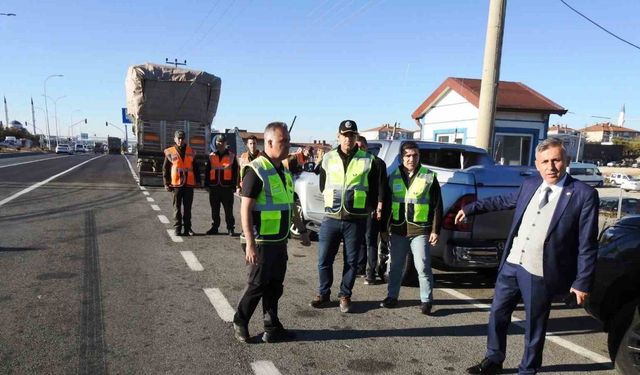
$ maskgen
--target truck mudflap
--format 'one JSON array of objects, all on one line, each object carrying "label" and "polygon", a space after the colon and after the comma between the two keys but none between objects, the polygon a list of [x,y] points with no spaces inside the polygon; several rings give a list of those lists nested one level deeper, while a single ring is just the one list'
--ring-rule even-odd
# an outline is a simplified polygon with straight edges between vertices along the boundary
[{"label": "truck mudflap", "polygon": [[505,242],[504,240],[480,240],[461,239],[450,239],[447,243],[447,251],[444,252],[444,262],[446,266],[455,269],[470,269],[497,268],[503,253]]}]

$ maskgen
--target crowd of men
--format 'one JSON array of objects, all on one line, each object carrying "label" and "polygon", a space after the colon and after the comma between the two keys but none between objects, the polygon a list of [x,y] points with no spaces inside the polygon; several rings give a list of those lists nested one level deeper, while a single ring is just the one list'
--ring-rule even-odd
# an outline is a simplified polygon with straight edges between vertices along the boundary
[{"label": "crowd of men", "polygon": [[[233,320],[234,335],[240,342],[250,341],[248,324],[258,304],[262,300],[264,327],[262,342],[288,340],[294,335],[282,325],[278,316],[278,301],[282,295],[287,263],[287,243],[292,222],[299,228],[303,246],[310,246],[308,234],[294,205],[293,171],[312,171],[318,174],[326,214],[320,227],[318,246],[318,290],[309,305],[314,308],[332,307],[333,264],[342,244],[343,268],[337,295],[339,310],[346,314],[352,311],[352,294],[357,275],[363,274],[365,286],[387,281],[387,295],[380,304],[384,309],[397,307],[403,270],[411,251],[419,280],[420,313],[432,315],[434,282],[430,261],[430,247],[438,244],[444,207],[436,173],[421,164],[419,145],[412,141],[403,141],[396,162],[389,169],[383,161],[367,151],[367,140],[359,136],[356,121],[344,120],[338,126],[338,147],[313,160],[313,149],[305,148],[300,155],[289,156],[290,140],[287,125],[281,122],[268,123],[264,133],[264,151],[257,150],[255,137],[247,141],[248,150],[238,158],[227,148],[224,136],[214,137],[215,150],[209,155],[203,185],[208,189],[212,213],[212,225],[207,234],[217,234],[220,223],[220,204],[224,209],[228,235],[234,235],[233,194],[238,191],[241,201],[241,245],[245,255],[248,279]],[[524,354],[518,372],[522,374],[535,374],[541,366],[545,334],[552,298],[556,293],[573,293],[578,304],[582,303],[588,294],[593,275],[596,254],[598,195],[594,189],[574,179],[566,173],[568,158],[561,141],[551,138],[541,142],[536,149],[536,167],[540,174],[526,179],[519,191],[511,195],[487,198],[464,206],[455,217],[456,223],[470,216],[492,211],[516,209],[513,222],[500,265],[488,328],[486,357],[466,372],[476,374],[501,373],[506,350],[506,336],[512,313],[519,301],[523,300],[527,317]],[[184,143],[184,132],[176,131],[175,146],[165,149],[165,188],[173,193],[174,215],[176,235],[192,235],[191,208],[194,187],[200,186],[200,178],[193,150]],[[389,243],[389,258],[387,275],[379,265],[378,240]]]}]

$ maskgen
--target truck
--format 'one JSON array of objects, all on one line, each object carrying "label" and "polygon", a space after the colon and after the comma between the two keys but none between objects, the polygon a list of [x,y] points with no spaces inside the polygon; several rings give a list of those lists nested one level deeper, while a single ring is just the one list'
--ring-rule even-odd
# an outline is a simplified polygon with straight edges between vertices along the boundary
[{"label": "truck", "polygon": [[[524,179],[537,171],[534,167],[524,166],[500,166],[482,149],[467,145],[421,141],[416,141],[420,150],[420,162],[435,173],[441,186],[443,205],[443,224],[438,244],[430,248],[433,267],[444,270],[495,270],[498,265],[508,234],[514,210],[488,213],[471,217],[464,223],[454,224],[455,215],[464,205],[483,198],[516,192]],[[325,215],[323,197],[319,189],[319,177],[313,173],[303,171],[295,180],[295,202],[307,229],[317,232]],[[368,151],[385,161],[388,173],[395,169],[401,162],[398,156],[403,140],[370,140],[368,144]],[[297,233],[297,228],[292,228],[293,234]],[[413,265],[410,259],[406,264]]]},{"label": "truck", "polygon": [[163,186],[162,169],[164,158],[164,150],[174,144],[174,133],[178,130],[185,131],[186,143],[196,152],[196,161],[202,174],[209,150],[211,139],[211,124],[217,111],[221,86],[221,78],[207,72],[158,64],[146,63],[129,67],[125,81],[125,87],[127,102],[127,114],[133,124],[132,128],[137,140],[136,148],[137,166],[140,185]]},{"label": "truck", "polygon": [[108,153],[111,154],[120,154],[121,152],[122,143],[120,138],[114,137],[108,137],[107,141],[108,149]]}]

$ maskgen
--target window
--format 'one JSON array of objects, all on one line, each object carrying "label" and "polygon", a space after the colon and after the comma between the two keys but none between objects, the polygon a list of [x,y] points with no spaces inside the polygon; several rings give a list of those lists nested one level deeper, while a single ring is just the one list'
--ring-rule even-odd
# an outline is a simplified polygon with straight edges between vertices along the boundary
[{"label": "window", "polygon": [[438,136],[437,141],[437,142],[442,143],[449,143],[449,137],[448,135],[446,136]]},{"label": "window", "polygon": [[496,134],[494,146],[494,157],[496,161],[503,165],[530,165],[530,160],[532,135],[518,135]]},{"label": "window", "polygon": [[420,148],[420,160],[421,164],[450,169],[455,169],[468,168],[477,165],[482,165],[493,164],[488,155],[480,153],[466,151],[461,149],[424,149]]}]

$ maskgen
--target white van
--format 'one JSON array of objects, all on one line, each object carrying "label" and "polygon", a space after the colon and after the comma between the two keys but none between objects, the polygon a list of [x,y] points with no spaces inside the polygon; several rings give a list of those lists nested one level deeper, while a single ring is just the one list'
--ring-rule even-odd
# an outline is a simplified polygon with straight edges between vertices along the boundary
[{"label": "white van", "polygon": [[574,178],[594,187],[600,187],[604,185],[604,179],[601,172],[595,164],[575,162],[571,162],[568,168],[567,167],[567,172]]}]

